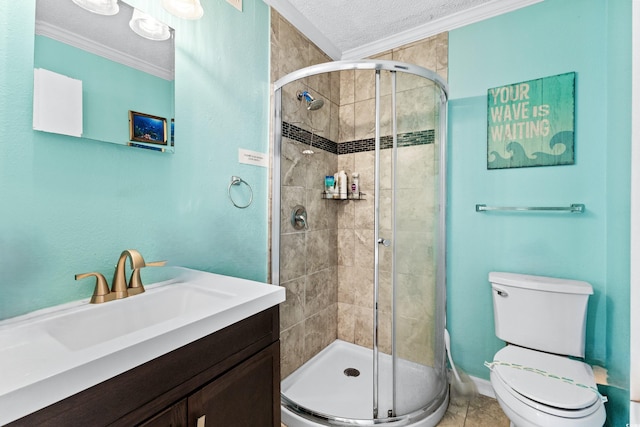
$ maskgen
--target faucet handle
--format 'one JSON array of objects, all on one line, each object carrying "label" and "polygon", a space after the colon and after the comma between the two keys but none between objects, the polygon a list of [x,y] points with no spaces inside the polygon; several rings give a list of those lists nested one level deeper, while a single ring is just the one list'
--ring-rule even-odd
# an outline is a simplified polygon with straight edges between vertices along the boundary
[{"label": "faucet handle", "polygon": [[115,294],[110,293],[109,287],[105,278],[101,273],[95,272],[91,272],[89,273],[75,274],[75,280],[80,280],[89,277],[93,276],[96,278],[96,282],[93,295],[89,303],[97,304],[113,300],[115,298]]},{"label": "faucet handle", "polygon": [[162,260],[164,261],[145,262],[145,267],[159,267],[164,266],[167,264],[167,260]]},{"label": "faucet handle", "polygon": [[[144,287],[141,280],[140,273],[140,268],[135,268],[137,269],[133,269],[130,278],[128,288],[128,295],[135,295],[145,292]],[[155,262],[145,262],[144,267],[155,267],[162,266],[166,265],[167,261],[157,261]]]}]

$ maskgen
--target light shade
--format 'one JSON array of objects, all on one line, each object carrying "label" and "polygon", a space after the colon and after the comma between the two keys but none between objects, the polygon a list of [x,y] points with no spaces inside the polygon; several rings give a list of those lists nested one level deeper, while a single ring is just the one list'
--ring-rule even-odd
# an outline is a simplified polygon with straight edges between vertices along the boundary
[{"label": "light shade", "polygon": [[75,4],[90,12],[102,15],[114,15],[119,12],[119,8],[117,0],[72,0]]},{"label": "light shade", "polygon": [[162,4],[165,9],[171,14],[180,18],[193,20],[202,18],[204,12],[199,0],[163,0]]},{"label": "light shade", "polygon": [[129,24],[130,28],[137,34],[145,38],[156,41],[161,41],[169,39],[171,36],[171,32],[168,26],[149,15],[140,11],[140,10],[134,8],[133,14]]}]

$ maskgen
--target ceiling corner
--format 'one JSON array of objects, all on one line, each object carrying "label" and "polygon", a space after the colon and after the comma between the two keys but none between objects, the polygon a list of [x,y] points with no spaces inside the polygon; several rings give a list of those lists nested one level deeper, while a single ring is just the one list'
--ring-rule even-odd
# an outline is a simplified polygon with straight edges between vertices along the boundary
[{"label": "ceiling corner", "polygon": [[268,5],[274,9],[302,33],[305,37],[309,38],[315,45],[334,60],[340,60],[342,56],[340,49],[332,42],[310,21],[305,17],[286,0],[262,0]]}]

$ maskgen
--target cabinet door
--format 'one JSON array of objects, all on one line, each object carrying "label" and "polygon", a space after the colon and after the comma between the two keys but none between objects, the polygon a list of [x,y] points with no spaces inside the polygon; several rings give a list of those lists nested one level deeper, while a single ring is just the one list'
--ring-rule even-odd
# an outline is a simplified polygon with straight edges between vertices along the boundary
[{"label": "cabinet door", "polygon": [[253,356],[215,380],[188,398],[188,418],[190,427],[280,427],[280,403],[279,342],[276,342]]},{"label": "cabinet door", "polygon": [[187,400],[185,399],[168,408],[155,416],[139,425],[139,427],[187,427]]}]

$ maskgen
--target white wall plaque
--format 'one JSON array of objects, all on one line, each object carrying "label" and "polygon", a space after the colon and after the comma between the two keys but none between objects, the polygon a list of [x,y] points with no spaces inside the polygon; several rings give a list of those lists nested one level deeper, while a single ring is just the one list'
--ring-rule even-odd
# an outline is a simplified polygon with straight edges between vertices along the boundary
[{"label": "white wall plaque", "polygon": [[239,163],[253,165],[267,168],[269,165],[267,154],[263,153],[257,152],[244,149],[239,149],[238,151],[239,159]]}]

